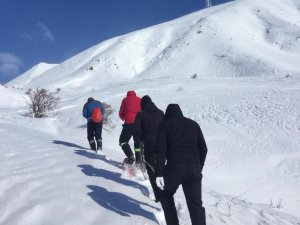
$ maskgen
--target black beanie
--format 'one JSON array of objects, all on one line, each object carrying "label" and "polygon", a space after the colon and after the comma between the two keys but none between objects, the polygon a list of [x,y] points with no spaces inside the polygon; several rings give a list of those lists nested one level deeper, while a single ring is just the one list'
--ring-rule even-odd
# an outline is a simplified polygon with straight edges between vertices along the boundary
[{"label": "black beanie", "polygon": [[140,103],[142,109],[143,108],[149,103],[152,102],[151,98],[147,95],[143,96]]},{"label": "black beanie", "polygon": [[88,100],[88,102],[94,101],[94,98],[93,97],[89,97]]}]

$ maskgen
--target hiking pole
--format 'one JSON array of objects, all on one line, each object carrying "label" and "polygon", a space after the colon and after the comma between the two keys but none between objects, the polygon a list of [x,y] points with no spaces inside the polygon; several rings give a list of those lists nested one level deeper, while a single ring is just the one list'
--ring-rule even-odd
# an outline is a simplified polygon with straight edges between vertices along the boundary
[{"label": "hiking pole", "polygon": [[141,168],[140,168],[145,180],[147,179],[147,176],[145,174],[146,169],[145,162],[146,164],[144,153],[144,146],[142,141],[140,142],[141,152]]}]

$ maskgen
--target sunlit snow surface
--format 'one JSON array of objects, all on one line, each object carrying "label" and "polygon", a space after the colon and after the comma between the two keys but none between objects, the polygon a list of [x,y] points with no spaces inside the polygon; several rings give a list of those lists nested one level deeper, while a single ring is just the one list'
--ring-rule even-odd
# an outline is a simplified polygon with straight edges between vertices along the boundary
[{"label": "sunlit snow surface", "polygon": [[[299,194],[300,184],[300,30],[299,1],[280,0],[253,1],[241,0],[200,11],[173,21],[112,39],[91,48],[58,65],[41,64],[33,70],[8,83],[8,88],[0,86],[0,155],[1,159],[0,176],[0,225],[24,224],[37,225],[69,224],[104,225],[134,224],[138,225],[165,224],[160,206],[151,200],[152,193],[148,181],[142,181],[142,176],[128,177],[120,167],[124,156],[118,144],[122,124],[118,117],[120,103],[128,90],[135,90],[139,96],[148,94],[162,111],[171,103],[179,103],[185,116],[194,119],[200,124],[208,145],[208,156],[203,172],[203,201],[206,209],[208,225],[252,225],[256,224],[283,225],[300,225],[300,199]],[[103,155],[97,155],[89,150],[86,138],[86,122],[81,114],[82,106],[90,96],[110,104],[115,111],[112,120],[116,127],[103,129]],[[43,87],[55,90],[61,87],[59,107],[48,119],[34,119],[24,116],[27,111],[25,92],[27,88]],[[191,224],[181,188],[175,195],[180,224]]]}]

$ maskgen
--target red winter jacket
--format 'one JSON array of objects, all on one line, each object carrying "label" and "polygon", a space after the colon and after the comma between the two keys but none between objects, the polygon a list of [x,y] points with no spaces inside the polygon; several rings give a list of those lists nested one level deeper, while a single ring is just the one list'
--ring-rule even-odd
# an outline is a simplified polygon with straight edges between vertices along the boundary
[{"label": "red winter jacket", "polygon": [[127,97],[124,98],[121,105],[119,113],[119,116],[122,121],[125,121],[124,124],[134,124],[137,113],[141,110],[140,103],[141,99],[138,97],[137,97],[135,92],[133,91],[128,91],[127,93]]}]

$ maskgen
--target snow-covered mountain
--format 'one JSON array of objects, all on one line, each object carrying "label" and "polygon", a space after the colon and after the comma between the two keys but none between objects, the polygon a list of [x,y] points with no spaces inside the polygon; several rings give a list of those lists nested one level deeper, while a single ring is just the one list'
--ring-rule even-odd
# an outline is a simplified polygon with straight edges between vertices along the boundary
[{"label": "snow-covered mountain", "polygon": [[[50,118],[34,119],[23,116],[28,106],[20,104],[13,108],[0,105],[0,156],[1,160],[0,175],[0,224],[10,225],[19,224],[37,225],[70,224],[105,225],[134,224],[141,225],[164,224],[160,205],[151,201],[151,189],[148,182],[139,177],[130,177],[119,168],[124,156],[118,144],[121,127],[118,111],[122,100],[128,90],[135,90],[139,96],[148,94],[162,111],[171,103],[178,103],[182,108],[184,115],[197,121],[201,127],[208,145],[208,156],[203,172],[203,201],[206,209],[208,225],[243,225],[264,224],[281,225],[285,224],[300,225],[300,198],[298,193],[300,186],[300,40],[300,0],[237,0],[232,2],[203,10],[175,20],[108,40],[46,70],[44,66],[37,72],[30,71],[8,83],[8,87],[44,87],[52,89],[61,88],[58,108]],[[86,138],[86,122],[81,114],[82,106],[90,96],[110,104],[115,111],[111,120],[115,127],[103,130],[103,155],[96,155],[89,150]],[[181,188],[175,195],[180,224],[190,224],[183,194]],[[2,88],[0,101],[5,102],[3,93],[12,92],[17,95],[17,90]]]},{"label": "snow-covered mountain", "polygon": [[280,77],[288,75],[298,77],[300,73],[300,26],[298,4],[298,0],[269,0],[265,1],[255,0],[237,0],[232,2],[200,11],[175,20],[108,40],[101,43],[71,58],[49,70],[27,79],[21,80],[22,76],[9,83],[27,86],[59,86],[76,87],[101,84],[110,80],[119,81],[137,77],[188,76],[196,74],[200,77],[222,77],[267,76]]},{"label": "snow-covered mountain", "polygon": [[40,75],[44,73],[52,68],[58,64],[49,64],[41,62],[42,63],[40,63],[33,67],[31,69],[20,75],[12,81],[9,82],[9,86],[12,86],[20,84],[23,86],[29,83]]}]

